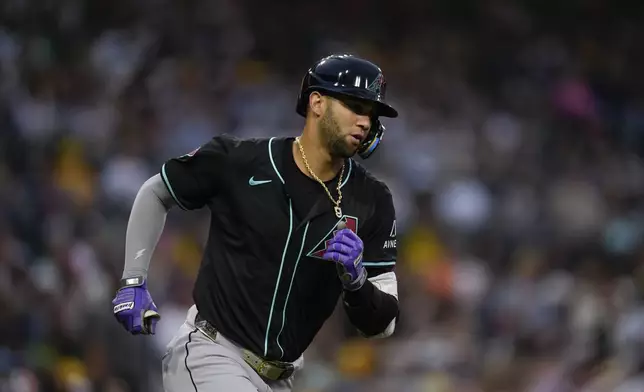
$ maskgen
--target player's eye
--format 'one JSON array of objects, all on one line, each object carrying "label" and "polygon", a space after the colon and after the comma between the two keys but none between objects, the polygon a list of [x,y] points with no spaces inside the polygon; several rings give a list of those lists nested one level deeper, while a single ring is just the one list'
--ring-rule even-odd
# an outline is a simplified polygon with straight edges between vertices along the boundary
[{"label": "player's eye", "polygon": [[358,101],[352,100],[343,100],[343,104],[356,114],[360,115],[364,115],[371,116],[373,109],[372,105]]}]

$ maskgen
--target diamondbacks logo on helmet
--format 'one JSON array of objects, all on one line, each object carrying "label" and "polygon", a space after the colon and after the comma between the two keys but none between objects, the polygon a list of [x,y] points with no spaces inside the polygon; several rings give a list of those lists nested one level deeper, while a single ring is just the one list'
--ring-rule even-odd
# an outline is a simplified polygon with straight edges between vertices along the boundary
[{"label": "diamondbacks logo on helmet", "polygon": [[379,95],[383,93],[383,86],[384,88],[386,82],[382,73],[381,73],[367,86],[367,90],[374,92],[374,93]]},{"label": "diamondbacks logo on helmet", "polygon": [[345,227],[357,234],[358,226],[358,217],[349,216],[345,215],[340,219],[319,243],[315,245],[312,250],[308,252],[307,256],[322,259],[325,252],[327,251],[329,242],[330,242],[338,229],[338,225],[342,222],[347,226]]}]

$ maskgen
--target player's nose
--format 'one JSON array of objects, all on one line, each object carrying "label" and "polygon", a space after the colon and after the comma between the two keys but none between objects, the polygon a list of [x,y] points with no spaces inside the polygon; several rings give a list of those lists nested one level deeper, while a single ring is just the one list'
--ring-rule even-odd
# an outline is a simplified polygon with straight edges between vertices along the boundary
[{"label": "player's nose", "polygon": [[365,115],[357,115],[357,119],[356,124],[364,133],[368,132],[371,126],[371,119],[369,116]]}]

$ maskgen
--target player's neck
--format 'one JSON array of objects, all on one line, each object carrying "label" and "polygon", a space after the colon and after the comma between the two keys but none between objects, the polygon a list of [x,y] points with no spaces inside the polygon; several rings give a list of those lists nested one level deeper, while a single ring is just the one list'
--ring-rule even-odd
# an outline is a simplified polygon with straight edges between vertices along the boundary
[{"label": "player's neck", "polygon": [[[312,137],[305,131],[299,139],[304,151],[309,166],[314,173],[323,181],[328,181],[334,178],[340,172],[342,165],[342,159],[332,157],[323,145],[321,141]],[[306,175],[311,177],[300,151],[297,143],[293,143],[293,152],[296,164],[301,171]]]}]

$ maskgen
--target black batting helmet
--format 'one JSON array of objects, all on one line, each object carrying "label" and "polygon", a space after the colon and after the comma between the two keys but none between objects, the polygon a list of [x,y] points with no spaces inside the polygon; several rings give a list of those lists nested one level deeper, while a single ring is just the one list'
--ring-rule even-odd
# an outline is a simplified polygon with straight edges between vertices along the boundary
[{"label": "black batting helmet", "polygon": [[302,81],[301,89],[297,99],[296,112],[302,116],[306,116],[310,92],[316,91],[339,97],[346,96],[369,101],[375,103],[375,110],[371,130],[358,150],[358,154],[364,159],[370,156],[379,144],[385,129],[378,119],[379,116],[395,118],[399,113],[391,106],[385,102],[386,82],[380,67],[369,61],[349,54],[334,54],[318,60],[307,72]]}]

